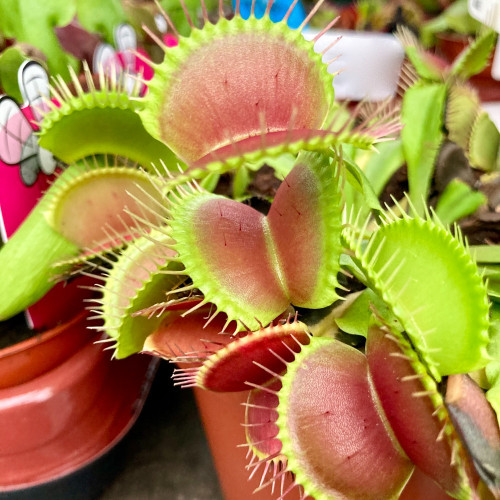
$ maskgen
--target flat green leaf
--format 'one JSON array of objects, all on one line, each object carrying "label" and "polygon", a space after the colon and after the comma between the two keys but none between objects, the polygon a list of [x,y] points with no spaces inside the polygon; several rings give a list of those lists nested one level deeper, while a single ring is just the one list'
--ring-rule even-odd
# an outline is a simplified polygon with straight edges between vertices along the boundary
[{"label": "flat green leaf", "polygon": [[364,203],[369,208],[378,212],[383,211],[377,196],[374,191],[372,186],[365,174],[354,162],[344,157],[343,162],[345,168],[346,178],[350,185],[357,191],[362,194]]},{"label": "flat green leaf", "polygon": [[451,69],[451,74],[465,80],[481,72],[487,65],[495,45],[496,37],[496,33],[492,30],[485,30],[480,36],[461,52],[454,62]]},{"label": "flat green leaf", "polygon": [[472,18],[468,12],[467,0],[456,0],[438,16],[433,18],[421,28],[421,35],[423,40],[426,45],[431,45],[435,34],[450,31],[468,35],[476,33],[481,26],[480,22]]},{"label": "flat green leaf", "polygon": [[[378,144],[375,150],[357,150],[349,151],[344,145],[342,148],[343,158],[353,160],[364,173],[370,184],[374,194],[378,198],[389,180],[399,168],[403,166],[405,160],[403,155],[402,144],[400,138],[395,140]],[[359,214],[361,221],[369,215],[370,208],[366,203],[363,195],[359,190],[354,188],[349,182],[344,187],[344,194],[348,212]]]},{"label": "flat green leaf", "polygon": [[500,302],[500,265],[489,264],[491,265],[482,266],[481,269],[483,276],[486,281],[488,290],[488,294],[491,300],[495,302]]},{"label": "flat green leaf", "polygon": [[204,178],[200,180],[200,185],[206,190],[210,192],[213,192],[217,186],[218,183],[220,179],[221,175],[215,172],[214,172],[209,174]]},{"label": "flat green leaf", "polygon": [[421,27],[420,33],[420,37],[422,42],[425,47],[431,47],[435,42],[435,34],[437,33],[446,31],[448,28],[448,22],[443,16],[439,16],[432,19]]},{"label": "flat green leaf", "polygon": [[[52,228],[44,217],[50,201],[46,194],[0,251],[0,320],[7,319],[22,311],[44,296],[56,284],[52,279],[54,272],[53,266],[56,262],[76,256],[79,249],[77,245],[71,242]],[[57,192],[58,186],[78,166],[69,166],[52,185],[47,192],[49,194]]]},{"label": "flat green leaf", "polygon": [[476,245],[470,247],[471,254],[476,261],[476,262],[481,263],[500,264],[500,245]]},{"label": "flat green leaf", "polygon": [[487,197],[482,193],[474,190],[468,185],[459,179],[454,179],[449,182],[438,201],[436,208],[436,214],[443,224],[450,224],[462,218],[475,212],[479,207],[487,202]]},{"label": "flat green leaf", "polygon": [[50,73],[54,74],[61,74],[65,79],[69,78],[68,65],[77,66],[77,60],[62,50],[56,36],[54,28],[58,26],[64,26],[70,23],[76,12],[75,0],[0,0],[0,30],[5,36],[14,38],[20,42],[25,42],[38,48],[47,56]]},{"label": "flat green leaf", "polygon": [[366,275],[364,273],[358,265],[349,254],[343,253],[340,258],[340,264],[342,268],[348,271],[362,283],[366,283],[367,281]]},{"label": "flat green leaf", "polygon": [[402,111],[402,122],[404,126],[401,135],[403,143],[403,149],[408,169],[409,192],[410,198],[418,213],[423,214],[436,159],[443,139],[443,113],[445,104],[447,88],[445,84],[425,84],[420,83],[408,89],[403,98]]},{"label": "flat green leaf", "polygon": [[280,179],[284,179],[288,175],[292,169],[295,163],[296,157],[292,154],[287,153],[274,157],[270,157],[265,160],[265,163],[272,167],[275,171],[276,176]]},{"label": "flat green leaf", "polygon": [[366,338],[373,313],[372,306],[377,312],[377,314],[381,315],[386,321],[395,320],[389,309],[379,297],[370,289],[365,289],[344,312],[341,317],[335,319],[339,328],[345,332],[354,335],[360,335]]},{"label": "flat green leaf", "polygon": [[248,170],[245,166],[243,166],[236,170],[233,181],[233,198],[239,199],[244,196],[250,181],[250,178]]},{"label": "flat green leaf", "polygon": [[245,167],[252,171],[256,172],[265,165],[271,166],[275,171],[278,178],[282,180],[289,174],[293,167],[297,156],[289,153],[285,153],[275,157],[271,156],[264,156],[258,159],[258,161],[245,163]]},{"label": "flat green leaf", "polygon": [[371,185],[374,192],[378,197],[381,194],[383,189],[389,180],[404,163],[404,155],[401,139],[380,143],[377,147],[375,152],[371,155],[364,169],[364,172]]},{"label": "flat green leaf", "polygon": [[103,2],[102,0],[76,0],[76,4],[77,16],[80,23],[85,29],[91,32],[95,32],[101,34],[107,43],[114,44],[114,29],[120,24],[126,22],[126,15],[122,7],[120,0],[107,0]]}]

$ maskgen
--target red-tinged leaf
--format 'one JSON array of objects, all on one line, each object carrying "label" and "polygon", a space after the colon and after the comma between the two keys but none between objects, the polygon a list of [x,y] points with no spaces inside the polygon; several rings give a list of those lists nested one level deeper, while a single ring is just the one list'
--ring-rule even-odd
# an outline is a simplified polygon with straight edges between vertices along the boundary
[{"label": "red-tinged leaf", "polygon": [[212,165],[208,168],[215,168],[216,163],[227,164],[230,168],[231,164],[238,165],[247,162],[257,161],[266,157],[277,157],[283,153],[298,153],[302,150],[318,150],[327,153],[332,145],[332,130],[294,129],[278,131],[271,131],[264,134],[251,136],[236,142],[232,142],[208,153],[193,163],[187,173],[197,168]]},{"label": "red-tinged leaf", "polygon": [[277,437],[279,428],[276,423],[278,416],[277,408],[279,401],[277,393],[281,389],[282,385],[279,379],[273,379],[262,387],[252,390],[249,394],[246,405],[245,422],[245,427],[247,442],[252,452],[252,457],[249,465],[252,465],[256,459],[268,458],[274,462],[285,458],[280,454],[282,445]]},{"label": "red-tinged leaf", "polygon": [[259,328],[259,321],[263,324],[268,324],[288,307],[289,301],[283,289],[268,251],[268,239],[265,216],[249,206],[215,195],[204,193],[187,198],[173,208],[171,221],[172,235],[176,242],[175,248],[179,254],[179,258],[196,287],[202,291],[206,300],[214,304],[232,319],[241,319],[250,330]]},{"label": "red-tinged leaf", "polygon": [[368,376],[368,367],[366,357],[356,349],[334,340],[323,338],[312,338],[309,346],[305,346],[294,362],[288,365],[287,372],[282,378],[283,388],[279,393],[279,438],[283,444],[282,454],[286,456],[289,470],[295,474],[296,482],[304,488],[305,494],[317,498],[365,498],[388,499],[397,498],[414,467],[399,448],[385,419],[374,399],[373,391]]},{"label": "red-tinged leaf", "polygon": [[338,174],[330,164],[330,158],[319,154],[303,153],[298,159],[296,164],[279,188],[267,217],[284,285],[291,303],[299,307],[318,308],[325,307],[333,303],[338,297],[335,290],[341,250],[339,236],[342,224],[342,205]]},{"label": "red-tinged leaf", "polygon": [[[66,176],[56,192],[52,194],[46,214],[49,224],[59,233],[82,248],[95,247],[110,240],[110,235],[113,231],[124,236],[130,235],[134,226],[134,218],[123,210],[128,207],[129,212],[139,214],[151,222],[159,222],[159,216],[154,214],[161,199],[160,193],[156,190],[147,174],[137,169],[126,167],[91,166],[84,163],[74,165],[73,176]],[[150,208],[149,212],[144,207]]]},{"label": "red-tinged leaf", "polygon": [[336,291],[341,249],[339,237],[341,228],[342,198],[340,191],[340,176],[336,161],[316,153],[304,153],[299,156],[296,165],[280,187],[267,217],[247,205],[195,189],[179,190],[180,199],[172,205],[170,225],[179,260],[192,280],[194,286],[202,292],[207,302],[211,302],[231,319],[240,320],[250,331],[267,324],[284,312],[290,303],[302,307],[318,308],[328,306],[338,298]]},{"label": "red-tinged leaf", "polygon": [[[321,62],[321,56],[314,53],[313,45],[305,41],[299,31],[289,30],[284,23],[273,24],[269,18],[244,20],[236,15],[232,20],[221,19],[214,25],[207,22],[202,30],[193,30],[189,38],[180,38],[178,47],[169,49],[163,63],[155,68],[155,76],[150,83],[142,118],[152,134],[167,144],[186,162],[192,163],[225,146],[270,132],[289,131],[291,121],[294,129],[319,129],[325,120],[333,100],[332,77]],[[256,147],[261,148],[257,140]]]},{"label": "red-tinged leaf", "polygon": [[302,346],[309,343],[310,338],[305,325],[299,322],[272,325],[239,338],[228,344],[207,359],[200,369],[196,377],[196,381],[199,386],[206,389],[223,392],[243,391],[250,387],[264,383],[284,371],[286,367],[282,360],[289,362],[293,360],[294,356],[293,352],[299,352]]},{"label": "red-tinged leaf", "polygon": [[367,340],[367,355],[371,377],[377,394],[388,421],[399,443],[412,462],[433,479],[447,492],[456,498],[471,498],[474,490],[471,477],[472,472],[468,458],[453,427],[441,396],[435,382],[428,374],[411,347],[401,338],[385,332],[376,326],[369,329]]},{"label": "red-tinged leaf", "polygon": [[154,332],[146,338],[142,352],[168,359],[176,359],[193,353],[202,358],[205,352],[211,353],[232,340],[229,335],[219,334],[224,326],[226,318],[222,315],[218,315],[215,319],[205,326],[210,309],[207,307],[201,310],[194,312],[184,317],[177,313],[170,314]]}]

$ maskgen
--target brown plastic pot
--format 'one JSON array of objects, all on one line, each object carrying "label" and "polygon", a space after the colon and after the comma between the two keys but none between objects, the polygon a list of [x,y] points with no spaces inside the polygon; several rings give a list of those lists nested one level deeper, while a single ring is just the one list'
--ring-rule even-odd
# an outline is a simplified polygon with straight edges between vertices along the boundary
[{"label": "brown plastic pot", "polygon": [[[272,496],[270,486],[256,493],[252,493],[259,485],[260,477],[254,477],[249,481],[250,472],[245,468],[248,462],[246,458],[247,448],[242,445],[246,442],[244,429],[245,409],[243,405],[247,400],[248,392],[220,393],[212,392],[194,388],[194,393],[213,458],[218,477],[225,500],[270,500],[280,495]],[[300,496],[295,491],[286,496],[287,500],[297,500]]]},{"label": "brown plastic pot", "polygon": [[146,356],[133,356],[125,360],[113,361],[109,352],[103,351],[103,345],[94,343],[99,337],[86,329],[88,323],[86,314],[82,313],[66,324],[19,344],[0,351],[0,378],[2,385],[0,392],[0,499],[64,499],[68,498],[91,499],[100,491],[109,477],[101,471],[112,472],[113,468],[103,462],[127,433],[140,413],[158,362]]},{"label": "brown plastic pot", "polygon": [[83,311],[70,321],[24,341],[0,350],[0,390],[27,382],[48,371],[62,362],[95,337],[91,330],[87,330],[86,320],[87,316]]},{"label": "brown plastic pot", "polygon": [[[254,495],[253,490],[258,487],[260,478],[255,477],[248,481],[249,471],[245,469],[247,462],[245,457],[247,448],[239,446],[245,443],[245,434],[243,425],[245,413],[243,403],[247,402],[248,392],[226,393],[215,393],[195,388],[194,393],[212,454],[223,494],[225,500],[272,500],[279,497],[279,493],[271,494],[271,488],[267,487]],[[451,500],[451,498],[423,473],[416,469],[401,495],[399,500]],[[299,496],[296,488],[292,493],[286,496],[286,500],[297,500]]]}]

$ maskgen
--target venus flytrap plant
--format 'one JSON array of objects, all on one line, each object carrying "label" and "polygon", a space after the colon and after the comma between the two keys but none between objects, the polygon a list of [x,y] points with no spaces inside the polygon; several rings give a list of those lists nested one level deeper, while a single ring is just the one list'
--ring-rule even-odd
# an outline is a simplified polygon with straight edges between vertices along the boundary
[{"label": "venus flytrap plant", "polygon": [[424,214],[424,208],[439,151],[446,139],[456,142],[464,151],[472,167],[486,171],[498,170],[500,134],[486,112],[481,108],[477,92],[467,85],[467,80],[484,69],[487,64],[496,40],[496,32],[484,28],[472,43],[449,65],[444,61],[424,49],[416,38],[409,30],[400,29],[399,38],[405,49],[408,61],[403,70],[403,81],[407,88],[403,95],[402,108],[402,120],[405,126],[402,132],[403,148],[408,169],[409,194],[420,215]]},{"label": "venus flytrap plant", "polygon": [[112,265],[111,271],[103,267],[104,277],[96,276],[104,281],[102,299],[96,299],[100,314],[104,321],[104,329],[116,343],[113,347],[115,357],[122,358],[143,349],[145,338],[156,330],[161,322],[165,320],[166,313],[145,316],[132,314],[154,303],[162,300],[165,296],[165,290],[177,289],[186,278],[177,264],[172,258],[175,253],[168,247],[166,235],[152,233],[145,237],[135,239],[132,233],[129,238],[123,238],[122,242],[126,249],[114,256],[115,261],[105,256],[107,266]]},{"label": "venus flytrap plant", "polygon": [[[175,384],[218,391],[239,391],[252,388],[246,410],[250,476],[261,475],[259,490],[270,486],[278,499],[298,488],[300,497],[326,500],[338,498],[397,499],[416,466],[456,499],[478,498],[476,473],[495,496],[499,488],[498,473],[471,443],[472,436],[486,436],[494,458],[498,456],[500,437],[495,416],[482,391],[475,391],[479,405],[468,409],[469,427],[451,417],[443,397],[446,380],[485,367],[492,386],[496,381],[495,346],[491,341],[488,291],[465,241],[433,216],[396,204],[395,209],[382,209],[367,177],[341,149],[371,148],[399,129],[395,106],[391,112],[358,108],[345,120],[345,111],[335,102],[331,74],[299,32],[289,30],[285,20],[274,24],[268,18],[271,2],[263,19],[242,20],[239,14],[212,24],[204,10],[204,27],[192,27],[189,36],[178,35],[179,46],[167,49],[144,98],[130,98],[105,82],[98,91],[89,79],[89,94],[78,87],[75,97],[61,81],[53,89],[62,106],[51,110],[42,124],[41,142],[72,165],[58,178],[41,203],[35,224],[71,245],[70,257],[84,251],[80,261],[84,266],[89,257],[101,260],[90,271],[101,294],[92,305],[118,359],[140,351],[176,361]],[[266,214],[240,202],[207,191],[197,181],[286,153],[295,157]],[[310,310],[327,309],[320,338],[306,319]],[[104,163],[109,154],[124,155],[149,171]],[[21,236],[8,253],[25,246],[29,239],[21,227]],[[460,406],[462,390],[456,383],[451,405]],[[63,251],[44,259],[44,274],[57,257],[64,258]],[[177,174],[170,150],[187,166]],[[344,200],[346,182],[360,194]],[[76,136],[83,126],[90,136],[89,144]],[[356,348],[340,340],[357,334]],[[108,117],[114,130],[96,129]],[[96,153],[96,165],[77,159]],[[363,292],[354,296],[342,282]],[[34,291],[14,300],[23,304]],[[498,403],[494,386],[489,398]],[[64,270],[76,261],[65,261]]]},{"label": "venus flytrap plant", "polygon": [[[137,168],[138,164],[150,167],[153,161],[173,158],[168,148],[151,137],[145,130],[137,114],[134,99],[138,96],[139,83],[129,96],[121,81],[99,74],[99,89],[95,86],[93,77],[87,67],[84,72],[88,91],[84,91],[75,73],[70,70],[75,95],[61,78],[54,79],[51,89],[54,100],[45,100],[47,109],[40,124],[40,141],[58,158],[70,164],[56,180],[23,224],[2,250],[0,256],[1,268],[6,269],[7,263],[13,264],[17,272],[10,272],[2,279],[0,317],[7,318],[19,312],[43,296],[55,283],[63,268],[57,270],[52,267],[60,262],[72,261],[80,255],[82,261],[93,257],[99,248],[104,251],[123,244],[116,235],[104,244],[109,235],[101,230],[104,225],[122,234],[129,234],[130,217],[123,213],[125,207],[133,211],[143,211],[141,203],[152,203],[161,196],[151,183],[151,177]],[[15,262],[23,262],[23,266],[16,266]]]}]

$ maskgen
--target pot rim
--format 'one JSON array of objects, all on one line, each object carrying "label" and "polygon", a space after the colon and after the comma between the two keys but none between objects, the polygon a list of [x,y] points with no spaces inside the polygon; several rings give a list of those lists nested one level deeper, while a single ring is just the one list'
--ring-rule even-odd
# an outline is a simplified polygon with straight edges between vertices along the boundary
[{"label": "pot rim", "polygon": [[[101,459],[123,440],[136,422],[141,413],[152,385],[160,360],[152,357],[148,361],[136,359],[137,364],[132,370],[136,372],[140,372],[141,382],[135,391],[134,395],[130,397],[128,389],[123,391],[115,397],[121,400],[121,405],[127,405],[129,414],[127,418],[122,419],[113,416],[110,426],[120,426],[102,446],[91,455],[84,456],[83,460],[72,462],[69,467],[65,468],[62,462],[58,464],[53,475],[42,474],[41,478],[8,485],[0,485],[0,500],[4,494],[11,495],[28,493],[31,489],[36,492],[37,488],[49,486],[70,477]],[[115,378],[120,376],[120,369],[114,372]],[[106,392],[100,395],[101,398],[106,396]]]},{"label": "pot rim", "polygon": [[35,346],[37,346],[55,337],[63,331],[73,327],[77,323],[81,322],[88,313],[85,309],[74,316],[69,320],[55,326],[47,330],[42,331],[38,333],[34,332],[33,336],[10,346],[0,349],[0,361],[6,358],[27,350]]}]

